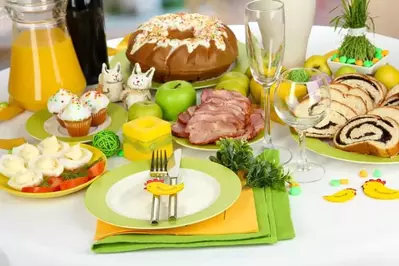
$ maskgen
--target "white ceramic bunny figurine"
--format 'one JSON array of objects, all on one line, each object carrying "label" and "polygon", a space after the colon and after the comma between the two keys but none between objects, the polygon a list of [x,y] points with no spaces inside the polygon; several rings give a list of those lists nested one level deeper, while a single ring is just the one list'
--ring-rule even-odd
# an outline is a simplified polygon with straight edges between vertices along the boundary
[{"label": "white ceramic bunny figurine", "polygon": [[137,102],[149,100],[152,100],[150,89],[152,84],[152,79],[155,72],[155,68],[151,67],[146,73],[142,73],[140,65],[136,63],[129,78],[128,78],[126,86],[123,93],[124,104],[127,110],[132,105]]},{"label": "white ceramic bunny figurine", "polygon": [[122,95],[123,89],[123,81],[122,77],[121,64],[118,62],[115,66],[115,67],[111,69],[107,69],[107,67],[105,63],[103,63],[102,68],[102,72],[99,76],[99,88],[101,88],[102,93],[106,95],[112,103],[113,102],[118,102],[122,100],[123,94]]}]

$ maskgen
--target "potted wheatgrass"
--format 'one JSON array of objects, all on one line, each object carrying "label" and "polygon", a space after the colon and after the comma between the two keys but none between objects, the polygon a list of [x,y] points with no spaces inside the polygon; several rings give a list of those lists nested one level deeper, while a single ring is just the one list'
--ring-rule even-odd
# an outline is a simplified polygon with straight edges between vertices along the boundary
[{"label": "potted wheatgrass", "polygon": [[[389,51],[378,48],[370,42],[366,35],[366,34],[370,28],[369,22],[372,25],[373,33],[375,28],[373,19],[368,10],[370,0],[341,0],[342,13],[331,20],[331,24],[337,29],[339,27],[349,30],[348,31],[341,45],[333,56],[328,59],[329,66],[334,74],[341,66],[348,65],[356,69],[357,72],[363,74],[373,74],[380,66],[385,64]],[[333,11],[340,7],[339,6],[332,10]]]}]

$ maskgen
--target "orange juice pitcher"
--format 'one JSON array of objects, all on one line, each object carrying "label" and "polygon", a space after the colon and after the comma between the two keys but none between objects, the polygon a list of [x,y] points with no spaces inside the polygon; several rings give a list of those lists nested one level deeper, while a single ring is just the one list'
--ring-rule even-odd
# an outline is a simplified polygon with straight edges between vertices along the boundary
[{"label": "orange juice pitcher", "polygon": [[85,90],[86,85],[86,81],[78,61],[71,38],[67,30],[65,18],[67,1],[63,0],[5,0],[7,10],[10,17],[13,21],[13,35],[11,51],[9,86],[10,101],[14,102],[29,111],[37,111],[46,108],[48,98],[62,88],[79,95]]}]

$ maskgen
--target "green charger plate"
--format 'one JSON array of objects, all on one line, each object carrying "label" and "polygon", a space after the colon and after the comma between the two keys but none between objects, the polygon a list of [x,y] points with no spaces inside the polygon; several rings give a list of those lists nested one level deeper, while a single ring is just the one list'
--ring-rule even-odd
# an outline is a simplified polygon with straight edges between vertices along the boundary
[{"label": "green charger plate", "polygon": [[[319,139],[313,138],[306,138],[306,148],[311,151],[324,156],[327,157],[343,161],[358,163],[369,164],[395,164],[399,163],[399,156],[391,158],[386,158],[370,155],[360,154],[352,152],[343,151],[332,146],[328,143]],[[298,142],[298,136],[295,132],[291,132],[292,137]]]},{"label": "green charger plate", "polygon": [[[190,169],[202,172],[214,178],[220,184],[220,193],[218,198],[207,208],[193,214],[179,218],[175,221],[160,220],[158,225],[151,225],[149,220],[139,220],[123,216],[113,211],[106,203],[106,197],[109,189],[119,181],[133,174],[148,170],[150,167],[150,161],[141,161],[128,164],[112,170],[106,173],[93,183],[88,189],[85,196],[85,204],[90,213],[91,213],[100,220],[112,225],[134,229],[161,229],[176,228],[200,222],[211,218],[223,212],[234,204],[234,202],[238,199],[241,192],[241,183],[237,175],[230,170],[218,164],[205,160],[190,158],[183,158],[181,162],[181,167],[185,169]],[[149,204],[144,201],[143,204]]]},{"label": "green charger plate", "polygon": [[[50,113],[45,109],[35,113],[27,120],[26,125],[26,129],[29,134],[35,139],[42,140],[46,138],[52,136],[45,130],[44,126],[45,122],[54,115]],[[107,113],[111,120],[111,124],[105,129],[112,131],[116,133],[121,129],[123,124],[127,121],[128,116],[126,110],[122,107],[117,104],[110,103],[107,108]],[[68,142],[88,142],[92,141],[94,134],[82,137],[56,137],[60,140]]]},{"label": "green charger plate", "polygon": [[[178,144],[184,147],[196,150],[205,151],[217,151],[219,148],[219,146],[215,144],[199,145],[191,144],[187,138],[181,138],[173,136],[174,141]],[[264,136],[264,134],[263,129],[255,138],[250,141],[249,140],[249,144],[255,144],[262,140]]]},{"label": "green charger plate", "polygon": [[[131,74],[132,70],[130,63],[126,57],[125,52],[126,54],[126,49],[116,54],[111,60],[110,63],[110,67],[112,68],[119,62],[121,63],[122,73],[124,84]],[[235,65],[231,71],[235,71],[239,72],[244,73],[246,72],[249,66],[248,59],[246,53],[246,47],[244,43],[238,42],[238,57],[235,63]],[[208,80],[195,82],[192,83],[195,89],[200,89],[209,87],[216,86],[220,79],[218,78]],[[152,82],[152,88],[157,88],[162,85],[162,83]]]}]

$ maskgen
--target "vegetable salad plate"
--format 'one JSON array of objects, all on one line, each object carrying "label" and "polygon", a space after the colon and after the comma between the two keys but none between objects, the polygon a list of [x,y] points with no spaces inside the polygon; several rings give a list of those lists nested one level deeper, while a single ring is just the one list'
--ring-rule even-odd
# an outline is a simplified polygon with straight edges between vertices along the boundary
[{"label": "vegetable salad plate", "polygon": [[[173,137],[174,141],[178,144],[184,147],[189,148],[194,150],[207,151],[217,151],[219,148],[220,147],[216,144],[198,145],[190,143],[188,139],[186,138],[181,138],[174,136]],[[249,144],[252,145],[256,144],[261,141],[262,141],[264,134],[263,129],[256,137],[249,141]]]},{"label": "vegetable salad plate", "polygon": [[[119,61],[122,69],[122,75],[125,84],[131,74],[132,70],[131,65],[126,56],[126,49],[124,49],[118,53],[114,56],[112,58],[110,62],[110,68],[113,68]],[[238,57],[235,63],[231,67],[228,71],[235,71],[243,73],[247,71],[249,65],[248,60],[246,54],[246,49],[245,44],[239,42],[238,45],[239,50],[238,53]],[[194,82],[192,84],[195,89],[201,89],[215,86],[219,83],[219,78],[215,78],[207,80]],[[157,88],[162,85],[162,83],[152,82],[152,88],[156,89]]]},{"label": "vegetable salad plate", "polygon": [[[309,138],[309,136],[306,140],[306,145],[307,149],[313,152],[323,156],[338,160],[357,163],[372,164],[399,164],[399,155],[392,158],[386,158],[370,155],[368,155],[345,151],[335,148],[332,143],[318,139],[314,138]],[[292,137],[298,142],[298,135],[291,131]]]},{"label": "vegetable salad plate", "polygon": [[59,140],[69,142],[90,142],[95,134],[102,130],[109,130],[114,132],[118,132],[122,126],[127,120],[127,113],[125,109],[117,104],[110,103],[107,108],[107,117],[105,122],[99,126],[90,128],[90,132],[87,136],[79,137],[70,137],[66,129],[60,126],[55,116],[47,111],[47,109],[42,110],[33,114],[26,123],[26,129],[29,134],[35,139],[42,140],[53,135],[57,137]]},{"label": "vegetable salad plate", "polygon": [[[75,178],[69,178],[69,182],[65,183],[65,189],[61,188],[61,190],[57,189],[57,191],[51,192],[41,192],[40,188],[45,188],[49,189],[49,186],[45,186],[31,187],[33,191],[25,192],[17,190],[10,187],[7,183],[10,179],[0,174],[0,189],[5,191],[10,194],[20,197],[42,199],[53,198],[65,196],[74,193],[83,189],[87,187],[100,177],[102,173],[106,170],[107,166],[107,159],[101,151],[94,147],[85,144],[81,144],[81,147],[86,149],[92,152],[92,157],[90,161],[87,165],[91,166],[85,176]],[[97,168],[101,163],[101,169],[97,172],[96,176],[92,176],[89,180],[88,176],[90,173],[91,169]],[[86,182],[79,182],[83,179],[87,177]],[[38,190],[34,190],[34,188],[39,188]],[[47,182],[50,183],[50,181]]]},{"label": "vegetable salad plate", "polygon": [[86,193],[85,202],[86,206],[91,213],[100,220],[109,224],[126,228],[139,229],[163,229],[180,227],[200,222],[211,218],[225,211],[237,200],[241,192],[241,184],[238,176],[228,169],[218,164],[205,160],[190,158],[182,158],[179,181],[184,183],[184,188],[178,195],[178,217],[176,221],[168,221],[167,217],[168,207],[168,196],[161,197],[160,221],[158,225],[152,225],[149,220],[151,211],[152,194],[143,189],[146,181],[150,179],[149,173],[150,161],[135,162],[115,169],[105,174],[90,186]]}]

